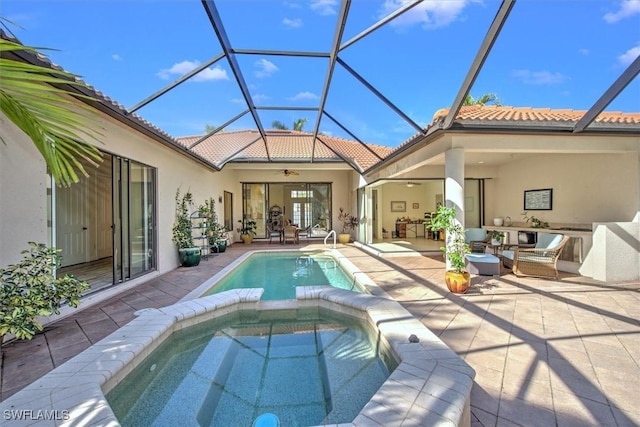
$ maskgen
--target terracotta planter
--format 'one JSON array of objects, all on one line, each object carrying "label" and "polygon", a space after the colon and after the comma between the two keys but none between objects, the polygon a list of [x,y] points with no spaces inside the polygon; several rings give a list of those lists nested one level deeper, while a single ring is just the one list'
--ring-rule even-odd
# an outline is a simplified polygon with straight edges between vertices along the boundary
[{"label": "terracotta planter", "polygon": [[351,235],[347,233],[339,233],[337,236],[337,238],[338,242],[342,244],[346,244],[350,242],[351,238]]},{"label": "terracotta planter", "polygon": [[445,274],[445,281],[450,292],[459,293],[463,294],[467,292],[470,284],[470,273],[466,272],[458,273],[454,271],[447,271]]}]

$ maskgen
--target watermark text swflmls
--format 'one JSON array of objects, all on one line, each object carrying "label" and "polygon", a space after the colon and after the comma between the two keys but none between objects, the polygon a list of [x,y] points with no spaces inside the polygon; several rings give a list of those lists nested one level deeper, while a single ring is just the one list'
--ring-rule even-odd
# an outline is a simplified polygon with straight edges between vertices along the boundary
[{"label": "watermark text swflmls", "polygon": [[43,410],[21,409],[17,409],[13,410],[3,410],[3,418],[6,420],[11,420],[15,421],[22,420],[68,420],[70,417],[68,410]]}]

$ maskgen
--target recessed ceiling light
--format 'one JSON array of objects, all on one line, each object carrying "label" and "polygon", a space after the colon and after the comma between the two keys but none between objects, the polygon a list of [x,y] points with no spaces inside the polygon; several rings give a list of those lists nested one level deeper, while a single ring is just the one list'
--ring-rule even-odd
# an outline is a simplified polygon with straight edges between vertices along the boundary
[{"label": "recessed ceiling light", "polygon": [[478,164],[483,164],[486,162],[482,161],[478,161]]}]

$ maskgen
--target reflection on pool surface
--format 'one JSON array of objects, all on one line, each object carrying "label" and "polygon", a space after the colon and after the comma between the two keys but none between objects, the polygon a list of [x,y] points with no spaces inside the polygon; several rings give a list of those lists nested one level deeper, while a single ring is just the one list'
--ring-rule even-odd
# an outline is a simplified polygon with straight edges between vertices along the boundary
[{"label": "reflection on pool surface", "polygon": [[324,254],[303,254],[297,252],[259,252],[252,254],[228,275],[207,291],[202,296],[208,295],[232,289],[251,288],[265,288],[262,300],[295,299],[295,288],[299,286],[315,286],[330,285],[338,288],[360,292],[364,292],[363,288],[342,269],[334,257]]},{"label": "reflection on pool surface", "polygon": [[351,422],[390,374],[380,355],[390,365],[395,363],[390,356],[377,354],[373,335],[356,319],[317,308],[313,309],[246,313],[229,315],[176,332],[106,396],[121,424],[135,426],[156,425],[251,426],[254,420],[263,414],[275,414],[283,427]]}]

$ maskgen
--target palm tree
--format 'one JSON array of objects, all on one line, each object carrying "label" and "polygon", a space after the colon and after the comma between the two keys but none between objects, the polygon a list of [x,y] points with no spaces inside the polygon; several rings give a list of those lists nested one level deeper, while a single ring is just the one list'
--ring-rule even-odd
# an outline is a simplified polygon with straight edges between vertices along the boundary
[{"label": "palm tree", "polygon": [[288,130],[288,128],[285,124],[278,120],[276,120],[272,122],[272,126],[274,129],[283,130]]},{"label": "palm tree", "polygon": [[298,131],[302,131],[305,124],[308,120],[307,118],[300,118],[296,120],[295,120],[293,124],[293,130]]},{"label": "palm tree", "polygon": [[[218,128],[218,126],[209,124],[206,124],[205,127],[205,133],[208,134],[212,132]],[[225,130],[224,128],[219,131],[220,132],[224,132]]]},{"label": "palm tree", "polygon": [[463,106],[469,106],[478,105],[483,106],[491,103],[499,107],[501,104],[497,95],[493,93],[487,93],[476,99],[470,94],[466,97],[463,103]]},{"label": "palm tree", "polygon": [[[293,127],[292,125],[293,130],[298,131],[302,131],[304,127],[304,126],[308,120],[307,118],[299,118],[293,122]],[[289,129],[287,125],[286,125],[282,122],[278,120],[276,120],[272,122],[272,126],[274,129],[283,130],[287,130]]]},{"label": "palm tree", "polygon": [[39,54],[38,49],[5,39],[4,34],[0,34],[0,111],[30,138],[44,159],[52,176],[58,184],[67,186],[79,181],[78,174],[89,176],[80,160],[96,165],[102,161],[100,153],[96,147],[85,141],[88,137],[97,141],[98,131],[87,126],[87,118],[77,110],[95,114],[88,105],[74,102],[73,97],[96,101],[93,98],[62,89],[60,85],[87,88],[74,74],[52,68],[34,65],[7,57],[5,53],[16,52],[27,52],[31,54]]}]

